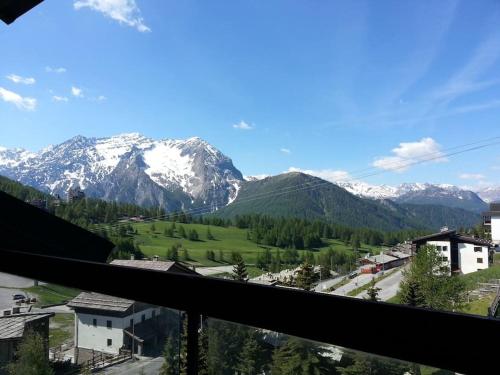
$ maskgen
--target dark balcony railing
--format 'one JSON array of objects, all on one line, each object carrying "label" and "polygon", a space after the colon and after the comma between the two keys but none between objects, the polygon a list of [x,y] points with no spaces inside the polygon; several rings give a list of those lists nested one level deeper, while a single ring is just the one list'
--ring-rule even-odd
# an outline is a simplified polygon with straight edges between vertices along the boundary
[{"label": "dark balcony railing", "polygon": [[[360,351],[469,374],[490,373],[498,351],[497,347],[500,334],[500,320],[450,312],[436,311],[386,303],[370,302],[363,300],[224,280],[193,275],[177,274],[110,265],[6,250],[0,250],[0,271],[85,290],[89,290],[185,311],[188,313],[188,368],[190,374],[196,374],[198,321],[200,315],[279,332],[303,338],[340,346]],[[375,338],[367,337],[367,332],[382,327],[384,332]]]}]

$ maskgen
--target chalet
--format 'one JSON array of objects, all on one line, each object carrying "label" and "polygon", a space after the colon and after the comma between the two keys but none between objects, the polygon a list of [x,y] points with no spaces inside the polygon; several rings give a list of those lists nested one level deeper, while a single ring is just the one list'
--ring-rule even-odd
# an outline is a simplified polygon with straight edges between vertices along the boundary
[{"label": "chalet", "polygon": [[412,250],[415,254],[422,246],[429,245],[434,245],[441,252],[443,261],[449,265],[452,273],[457,273],[466,274],[488,268],[491,261],[490,251],[491,247],[491,242],[483,239],[466,236],[458,233],[454,230],[443,230],[441,232],[425,236],[412,240]]},{"label": "chalet", "polygon": [[483,212],[483,223],[486,230],[490,232],[492,241],[496,245],[500,245],[500,203],[490,203],[490,211]]},{"label": "chalet", "polygon": [[[82,363],[88,360],[97,352],[112,355],[116,355],[126,352],[132,352],[139,355],[155,355],[159,345],[168,333],[168,322],[171,321],[172,311],[164,308],[135,301],[92,292],[82,292],[67,304],[75,311],[75,363]],[[196,272],[176,262],[170,262],[143,260],[113,260],[110,264],[118,266],[145,269],[156,271],[189,274],[197,274]]]},{"label": "chalet", "polygon": [[73,187],[68,190],[67,199],[67,200],[69,203],[74,202],[81,200],[85,198],[85,193],[77,186],[78,187]]},{"label": "chalet", "polygon": [[52,313],[18,313],[19,309],[14,308],[13,310],[7,310],[3,312],[3,316],[0,316],[0,374],[3,374],[3,368],[14,359],[15,353],[20,343],[26,336],[30,332],[34,332],[38,334],[43,338],[45,345],[45,358],[49,361],[49,347],[48,343],[49,333],[49,318],[55,315]]}]

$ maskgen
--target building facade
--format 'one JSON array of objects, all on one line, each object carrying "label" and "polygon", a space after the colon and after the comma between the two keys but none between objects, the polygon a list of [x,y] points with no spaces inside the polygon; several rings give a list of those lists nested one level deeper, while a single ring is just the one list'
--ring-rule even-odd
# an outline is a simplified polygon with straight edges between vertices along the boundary
[{"label": "building facade", "polygon": [[500,245],[500,203],[491,203],[489,211],[483,213],[483,223],[485,228],[491,235],[492,242],[496,245]]},{"label": "building facade", "polygon": [[434,245],[441,254],[443,263],[450,267],[451,273],[466,274],[488,268],[492,260],[490,251],[492,246],[491,242],[487,240],[466,236],[458,233],[454,230],[448,230],[415,239],[412,242],[412,249],[416,254],[421,246],[430,245]]}]

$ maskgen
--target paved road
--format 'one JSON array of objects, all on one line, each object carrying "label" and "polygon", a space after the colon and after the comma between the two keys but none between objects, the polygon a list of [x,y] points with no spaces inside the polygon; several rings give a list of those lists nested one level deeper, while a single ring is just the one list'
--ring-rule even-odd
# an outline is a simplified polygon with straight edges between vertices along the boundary
[{"label": "paved road", "polygon": [[233,265],[229,265],[230,266],[205,267],[200,267],[196,268],[196,272],[204,276],[212,275],[216,274],[225,273],[223,272],[232,273],[233,271]]},{"label": "paved road", "polygon": [[[15,305],[14,300],[13,302],[12,295],[15,294],[20,293],[24,294],[23,291],[22,291],[15,289],[0,288],[0,310],[8,309]],[[0,313],[1,315],[1,310]]]},{"label": "paved road", "polygon": [[340,276],[318,283],[314,290],[316,292],[321,292],[330,287],[342,281],[345,276]]},{"label": "paved road", "polygon": [[165,360],[161,357],[150,359],[143,359],[135,361],[128,361],[124,363],[117,365],[111,367],[100,372],[100,374],[115,375],[135,375],[139,374],[150,375],[158,375],[161,367],[164,361]]},{"label": "paved road", "polygon": [[[402,279],[402,268],[386,278],[377,283],[376,282],[376,287],[381,288],[379,292],[378,296],[382,301],[386,301],[396,295],[399,289],[400,284]],[[357,296],[359,298],[365,298],[367,295],[366,291],[364,291]],[[385,272],[390,272],[389,270]]]},{"label": "paved road", "polygon": [[4,287],[13,288],[26,288],[30,287],[34,285],[34,281],[30,279],[18,276],[0,272],[0,286]]},{"label": "paved road", "polygon": [[370,282],[374,276],[373,274],[361,274],[354,278],[353,278],[351,282],[333,291],[331,294],[338,295],[343,295],[341,296],[347,295],[347,293]]}]

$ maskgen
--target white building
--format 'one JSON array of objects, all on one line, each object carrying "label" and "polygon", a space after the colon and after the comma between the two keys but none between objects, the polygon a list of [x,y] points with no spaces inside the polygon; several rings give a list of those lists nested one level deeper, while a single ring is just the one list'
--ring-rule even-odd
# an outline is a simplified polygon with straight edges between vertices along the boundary
[{"label": "white building", "polygon": [[441,232],[415,239],[412,242],[413,251],[417,253],[420,246],[433,245],[441,252],[443,262],[447,263],[452,273],[457,273],[466,274],[488,268],[490,263],[490,257],[491,241],[462,235],[453,230],[446,230]]},{"label": "white building", "polygon": [[484,225],[487,230],[489,228],[491,235],[492,242],[496,245],[500,245],[500,203],[490,203],[490,211],[485,212],[483,213]]},{"label": "white building", "polygon": [[[96,352],[112,355],[117,355],[126,351],[142,355],[163,348],[162,342],[168,334],[168,325],[172,320],[172,310],[135,301],[91,292],[82,292],[67,304],[75,310],[75,362],[82,363],[92,358]],[[121,266],[150,269],[158,271],[170,272],[195,273],[195,272],[175,262],[169,262],[134,260],[114,260],[111,264]]]}]

